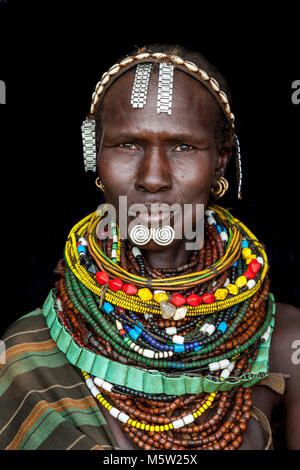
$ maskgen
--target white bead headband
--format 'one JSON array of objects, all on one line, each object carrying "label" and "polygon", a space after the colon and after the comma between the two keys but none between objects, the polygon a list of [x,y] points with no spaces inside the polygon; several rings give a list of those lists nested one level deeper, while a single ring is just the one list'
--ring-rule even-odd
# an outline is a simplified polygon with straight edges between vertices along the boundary
[{"label": "white bead headband", "polygon": [[[96,171],[96,142],[94,114],[99,101],[102,99],[105,92],[117,78],[138,63],[161,63],[159,62],[171,63],[178,68],[189,74],[200,81],[211,93],[216,98],[230,125],[231,131],[231,135],[238,141],[236,136],[234,123],[235,117],[231,111],[228,98],[225,92],[222,91],[217,80],[210,76],[202,69],[192,62],[183,60],[182,58],[176,55],[163,53],[153,53],[146,52],[133,56],[129,56],[114,65],[106,72],[102,75],[101,79],[96,85],[95,90],[92,96],[92,101],[89,115],[82,125],[82,131],[85,171]],[[238,144],[238,154],[239,174],[240,174],[238,194],[240,198],[241,177],[240,150]]]}]

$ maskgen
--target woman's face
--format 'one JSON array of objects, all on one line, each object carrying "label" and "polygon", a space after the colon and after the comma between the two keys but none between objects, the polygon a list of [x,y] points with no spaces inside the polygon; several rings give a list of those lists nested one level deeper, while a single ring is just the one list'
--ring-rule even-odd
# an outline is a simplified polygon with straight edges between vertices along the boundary
[{"label": "woman's face", "polygon": [[[134,109],[130,102],[134,76],[133,70],[118,78],[107,92],[103,103],[101,143],[97,163],[97,169],[105,188],[105,200],[114,206],[118,214],[119,196],[127,196],[127,206],[137,203],[146,204],[157,203],[178,204],[183,208],[184,204],[202,204],[206,206],[209,199],[211,186],[215,181],[215,174],[217,169],[225,168],[228,158],[228,154],[217,149],[215,134],[217,115],[217,105],[215,100],[199,82],[180,70],[174,70],[172,114],[157,113],[157,98],[158,72],[152,73],[145,107],[141,109]],[[179,243],[175,238],[173,244]],[[129,216],[128,223],[132,220]]]}]

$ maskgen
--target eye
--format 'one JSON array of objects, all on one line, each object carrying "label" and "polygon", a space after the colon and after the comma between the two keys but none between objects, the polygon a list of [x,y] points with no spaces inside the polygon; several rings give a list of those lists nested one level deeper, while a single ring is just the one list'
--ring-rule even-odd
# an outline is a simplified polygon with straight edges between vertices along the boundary
[{"label": "eye", "polygon": [[179,152],[186,151],[190,151],[195,149],[196,148],[188,144],[183,144],[185,143],[178,145],[174,148],[174,151]]},{"label": "eye", "polygon": [[138,148],[136,144],[129,142],[123,142],[125,143],[120,143],[118,146],[121,148],[125,148],[131,150],[138,150]]}]

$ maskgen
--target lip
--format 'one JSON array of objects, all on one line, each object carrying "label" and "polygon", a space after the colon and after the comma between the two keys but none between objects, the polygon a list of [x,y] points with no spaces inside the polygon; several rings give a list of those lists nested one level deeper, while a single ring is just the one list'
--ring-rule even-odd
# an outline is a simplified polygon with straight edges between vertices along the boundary
[{"label": "lip", "polygon": [[[129,207],[128,212],[128,216],[134,220],[136,219],[143,225],[155,227],[166,225],[170,225],[173,226],[175,222],[175,218],[178,212],[178,208],[176,206],[171,211],[170,209],[175,203],[168,204],[167,202],[156,201],[148,202],[139,202],[132,203]],[[132,206],[132,212],[130,211]]]},{"label": "lip", "polygon": [[[157,201],[149,203],[134,203],[134,213],[133,217],[138,219],[143,225],[149,225],[153,226],[164,225],[173,225],[175,216],[177,212],[177,210],[170,211],[171,204],[170,204]],[[139,215],[135,214],[139,211]]]},{"label": "lip", "polygon": [[158,208],[160,213],[161,212],[169,212],[170,208],[173,204],[169,204],[160,202],[154,202],[150,203],[149,202],[145,203],[135,203],[133,208],[137,211],[142,211],[142,214],[146,213],[145,212],[145,207],[147,210],[148,214],[154,213],[158,213]]},{"label": "lip", "polygon": [[166,220],[166,216],[169,215],[169,217],[168,222],[172,220],[173,218],[173,213],[165,212],[158,212],[160,213],[151,214],[147,213],[143,213],[138,216],[138,218],[141,222],[146,223],[154,223],[163,222]]}]

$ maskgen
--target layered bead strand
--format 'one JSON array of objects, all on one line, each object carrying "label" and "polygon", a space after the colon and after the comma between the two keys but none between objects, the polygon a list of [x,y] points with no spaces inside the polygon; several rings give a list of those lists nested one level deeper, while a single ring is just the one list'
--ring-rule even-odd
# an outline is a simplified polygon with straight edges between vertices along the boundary
[{"label": "layered bead strand", "polygon": [[[150,266],[140,250],[127,240],[119,240],[117,224],[113,220],[111,228],[114,239],[103,241],[95,235],[95,225],[89,216],[76,226],[67,242],[65,259],[59,262],[57,268],[60,278],[56,284],[56,310],[65,326],[80,344],[96,354],[141,370],[154,370],[176,380],[188,372],[221,384],[231,379],[237,384],[227,391],[181,395],[160,394],[135,389],[134,383],[124,386],[111,383],[82,371],[87,384],[100,407],[104,406],[120,423],[136,447],[144,449],[234,449],[239,447],[250,416],[251,390],[238,385],[250,374],[261,345],[269,339],[274,311],[267,305],[269,286],[267,275],[267,259],[259,243],[245,227],[217,208],[206,210],[205,241],[201,250],[191,252],[190,260],[181,266],[161,269]],[[155,281],[162,282],[163,288],[150,287]],[[163,285],[166,278],[170,279],[169,284]],[[149,288],[144,280],[150,278]],[[109,272],[103,268],[109,264]]]}]

